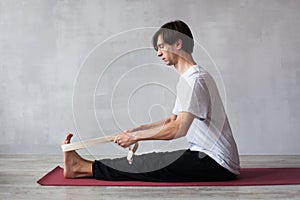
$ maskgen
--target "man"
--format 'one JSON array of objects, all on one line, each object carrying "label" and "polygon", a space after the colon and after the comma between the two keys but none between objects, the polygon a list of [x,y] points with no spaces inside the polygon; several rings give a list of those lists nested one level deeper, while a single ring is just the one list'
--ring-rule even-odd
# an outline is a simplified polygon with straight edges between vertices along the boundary
[{"label": "man", "polygon": [[[116,136],[114,142],[122,147],[126,148],[139,141],[150,140],[170,140],[186,136],[189,145],[188,149],[184,150],[169,152],[152,153],[136,156],[133,165],[128,165],[126,158],[108,159],[97,161],[91,161],[83,159],[74,151],[64,153],[64,175],[66,178],[89,177],[106,180],[132,180],[155,181],[167,181],[171,182],[180,181],[221,181],[234,179],[239,173],[239,157],[238,152],[226,114],[218,91],[215,83],[212,78],[206,71],[196,64],[192,56],[194,42],[192,34],[188,26],[183,21],[174,21],[165,24],[153,35],[153,44],[158,56],[169,66],[173,66],[181,76],[177,85],[177,95],[175,105],[172,114],[166,119],[150,124],[143,125],[135,128],[124,131]],[[72,135],[69,133],[64,141],[65,144],[70,143]]]}]

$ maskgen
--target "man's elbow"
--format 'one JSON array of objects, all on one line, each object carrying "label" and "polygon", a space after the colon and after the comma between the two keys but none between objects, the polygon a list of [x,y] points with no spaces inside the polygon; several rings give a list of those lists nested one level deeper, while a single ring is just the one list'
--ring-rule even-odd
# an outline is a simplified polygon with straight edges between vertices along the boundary
[{"label": "man's elbow", "polygon": [[175,137],[176,138],[178,138],[186,136],[187,132],[188,131],[183,130],[179,128],[179,129],[176,134]]},{"label": "man's elbow", "polygon": [[171,132],[172,138],[170,139],[174,139],[178,138],[183,137],[187,134],[187,130],[184,130],[180,123],[175,121],[174,122]]}]

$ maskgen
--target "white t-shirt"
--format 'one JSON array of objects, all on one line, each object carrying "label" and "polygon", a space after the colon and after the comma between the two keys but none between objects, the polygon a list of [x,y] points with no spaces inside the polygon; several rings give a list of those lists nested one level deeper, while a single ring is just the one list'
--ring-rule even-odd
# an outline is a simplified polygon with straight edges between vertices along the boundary
[{"label": "white t-shirt", "polygon": [[199,151],[208,155],[221,165],[233,173],[239,175],[240,165],[238,151],[226,113],[216,85],[210,74],[202,68],[197,65],[195,65],[182,74],[177,85],[177,95],[175,105],[173,110],[173,114],[178,115],[179,112],[188,112],[196,116],[195,117],[190,127],[186,136],[189,145],[189,149],[193,151]]}]

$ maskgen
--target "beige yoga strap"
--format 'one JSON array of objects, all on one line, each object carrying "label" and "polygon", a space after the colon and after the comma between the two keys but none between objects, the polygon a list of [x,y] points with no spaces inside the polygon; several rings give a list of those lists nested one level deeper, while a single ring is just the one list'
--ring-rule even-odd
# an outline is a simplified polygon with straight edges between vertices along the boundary
[{"label": "beige yoga strap", "polygon": [[[113,142],[116,135],[111,135],[109,136],[101,137],[87,140],[83,141],[76,142],[68,144],[62,144],[61,147],[63,152],[72,151],[81,149],[98,144],[108,143],[109,142]],[[129,147],[129,151],[127,157],[129,164],[132,164],[133,160],[134,153],[135,153],[138,147],[138,143],[136,143],[132,146],[134,147]]]}]

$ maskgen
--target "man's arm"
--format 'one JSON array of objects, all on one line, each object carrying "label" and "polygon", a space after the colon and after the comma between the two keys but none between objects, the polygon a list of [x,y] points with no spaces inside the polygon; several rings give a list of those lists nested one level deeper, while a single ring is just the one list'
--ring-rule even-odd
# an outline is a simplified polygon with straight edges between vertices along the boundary
[{"label": "man's arm", "polygon": [[146,124],[139,126],[138,127],[129,129],[124,132],[134,132],[138,131],[143,130],[151,129],[163,126],[166,124],[167,124],[172,121],[176,120],[177,116],[178,115],[173,114],[168,117],[160,121],[155,122],[150,124]]},{"label": "man's arm", "polygon": [[161,123],[164,124],[160,126],[156,126],[146,129],[141,129],[136,131],[130,132],[125,132],[118,135],[115,139],[115,143],[116,143],[125,148],[139,141],[148,140],[170,140],[182,137],[186,135],[189,128],[195,116],[190,113],[186,112],[180,112],[174,120],[167,120],[168,123]]}]

